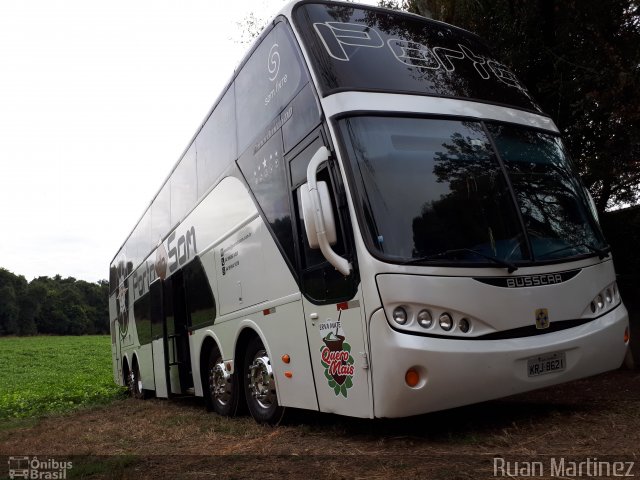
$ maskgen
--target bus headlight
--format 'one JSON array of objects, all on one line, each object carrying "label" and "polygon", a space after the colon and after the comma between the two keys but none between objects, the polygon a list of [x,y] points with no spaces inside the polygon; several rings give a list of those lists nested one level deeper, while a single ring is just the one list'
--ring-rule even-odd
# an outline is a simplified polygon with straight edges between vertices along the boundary
[{"label": "bus headlight", "polygon": [[461,332],[465,333],[469,332],[470,328],[470,323],[468,319],[466,318],[462,318],[459,322],[458,327]]},{"label": "bus headlight", "polygon": [[589,308],[592,314],[600,315],[614,307],[620,300],[617,284],[615,282],[609,285],[593,298],[589,305]]},{"label": "bus headlight", "polygon": [[605,293],[605,299],[607,304],[610,304],[613,300],[613,296],[611,288],[608,288]]},{"label": "bus headlight", "polygon": [[427,310],[421,310],[418,315],[417,318],[418,322],[420,326],[426,329],[430,328],[433,324],[433,319],[430,312]]},{"label": "bus headlight", "polygon": [[447,337],[454,336],[467,339],[471,336],[481,336],[496,331],[480,319],[466,312],[457,311],[450,308],[424,303],[405,302],[401,301],[387,306],[383,312],[388,325],[397,332],[410,332],[425,337]]},{"label": "bus headlight", "polygon": [[406,310],[402,307],[399,306],[394,309],[393,313],[393,317],[394,321],[400,325],[404,325],[407,321],[408,316]]},{"label": "bus headlight", "polygon": [[446,331],[450,331],[452,329],[453,325],[453,321],[451,315],[445,312],[445,313],[441,314],[439,318],[439,324],[442,329]]}]

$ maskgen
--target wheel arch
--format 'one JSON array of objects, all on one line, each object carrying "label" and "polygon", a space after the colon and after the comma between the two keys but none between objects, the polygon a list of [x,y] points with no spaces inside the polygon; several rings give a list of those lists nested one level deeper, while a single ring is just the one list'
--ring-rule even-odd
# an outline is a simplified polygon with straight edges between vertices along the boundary
[{"label": "wheel arch", "polygon": [[238,368],[242,369],[242,365],[247,347],[253,338],[259,338],[266,349],[267,347],[263,335],[257,329],[247,325],[242,328],[236,340],[234,351],[234,370]]},{"label": "wheel arch", "polygon": [[222,352],[218,339],[213,334],[207,333],[201,342],[198,361],[199,369],[199,374],[198,376],[201,384],[200,386],[203,396],[205,393],[205,376],[207,373],[207,366],[208,358],[212,350],[215,348]]}]

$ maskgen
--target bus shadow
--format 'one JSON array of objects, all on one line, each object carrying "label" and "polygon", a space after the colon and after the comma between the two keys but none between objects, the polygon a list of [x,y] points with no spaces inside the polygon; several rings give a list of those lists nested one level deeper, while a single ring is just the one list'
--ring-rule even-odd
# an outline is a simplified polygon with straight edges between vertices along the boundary
[{"label": "bus shadow", "polygon": [[[596,412],[600,414],[615,413],[618,409],[617,401],[640,403],[640,391],[636,388],[640,381],[640,375],[633,371],[618,370],[593,377],[505,398],[412,417],[387,419],[361,419],[305,410],[289,409],[281,425],[286,428],[298,429],[305,433],[372,441],[400,439],[469,444],[478,443],[489,436],[504,437],[516,432],[556,426],[571,418],[588,416]],[[178,397],[170,400],[196,414],[204,411],[204,399],[194,397]],[[243,417],[248,415],[245,410]]]},{"label": "bus shadow", "polygon": [[339,436],[385,439],[412,439],[466,443],[474,443],[489,435],[502,435],[504,431],[521,425],[527,427],[543,424],[550,420],[590,412],[594,407],[571,401],[565,401],[551,396],[548,401],[528,400],[524,395],[519,396],[410,417],[389,419],[358,419],[329,414],[296,410],[289,413],[285,418],[287,426],[295,426],[308,429],[315,433],[331,433]]}]

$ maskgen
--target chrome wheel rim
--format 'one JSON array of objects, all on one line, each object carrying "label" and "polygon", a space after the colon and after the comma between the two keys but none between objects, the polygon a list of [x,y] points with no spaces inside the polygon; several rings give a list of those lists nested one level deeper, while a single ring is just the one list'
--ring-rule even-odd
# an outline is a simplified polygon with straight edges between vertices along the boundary
[{"label": "chrome wheel rim", "polygon": [[249,367],[248,380],[249,391],[252,396],[261,407],[265,409],[271,408],[276,402],[276,394],[273,373],[270,362],[265,350],[263,349],[257,352],[254,357],[252,363]]},{"label": "chrome wheel rim", "polygon": [[230,401],[232,394],[232,377],[226,369],[221,357],[218,356],[214,364],[209,369],[209,390],[213,401],[225,407]]}]

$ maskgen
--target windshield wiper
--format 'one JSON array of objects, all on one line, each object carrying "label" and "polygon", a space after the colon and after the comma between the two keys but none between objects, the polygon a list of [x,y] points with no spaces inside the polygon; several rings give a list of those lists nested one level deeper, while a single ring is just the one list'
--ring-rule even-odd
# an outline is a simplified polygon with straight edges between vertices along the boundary
[{"label": "windshield wiper", "polygon": [[408,265],[450,256],[460,253],[469,252],[491,261],[507,269],[509,274],[519,269],[512,263],[490,255],[468,248],[461,248],[459,249],[454,249],[448,250],[435,254],[428,255],[412,259],[401,264],[404,265]]},{"label": "windshield wiper", "polygon": [[576,249],[579,247],[585,247],[593,253],[597,254],[600,260],[601,260],[609,256],[611,249],[610,245],[606,245],[605,247],[601,249],[589,244],[585,243],[579,243],[570,245],[554,250],[545,253],[537,257],[537,260],[559,252],[571,249]]}]

